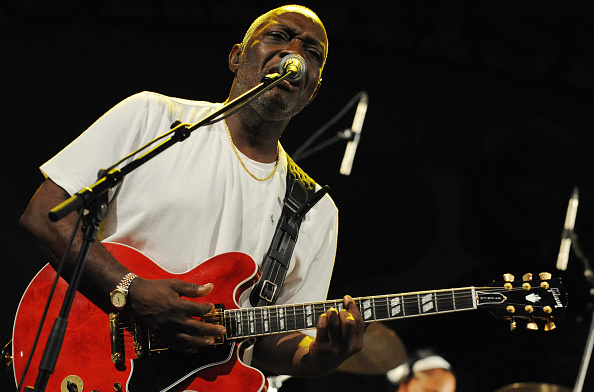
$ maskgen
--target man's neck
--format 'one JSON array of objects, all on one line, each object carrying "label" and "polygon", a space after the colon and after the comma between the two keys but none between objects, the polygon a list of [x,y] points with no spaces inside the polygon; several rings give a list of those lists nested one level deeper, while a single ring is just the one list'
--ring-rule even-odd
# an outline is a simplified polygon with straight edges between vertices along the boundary
[{"label": "man's neck", "polygon": [[249,158],[256,161],[266,163],[271,163],[276,161],[278,157],[277,150],[278,141],[288,122],[289,121],[276,122],[263,120],[248,107],[240,111],[225,120],[235,146],[239,151]]}]

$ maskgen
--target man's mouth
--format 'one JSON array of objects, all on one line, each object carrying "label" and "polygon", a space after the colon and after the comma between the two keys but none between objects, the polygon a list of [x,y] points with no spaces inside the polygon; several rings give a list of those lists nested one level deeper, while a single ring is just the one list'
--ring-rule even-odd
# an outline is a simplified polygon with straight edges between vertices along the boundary
[{"label": "man's mouth", "polygon": [[[275,86],[284,90],[289,91],[295,91],[300,88],[301,80],[295,82],[291,82],[287,78]],[[270,70],[269,70],[268,74],[270,74],[279,73],[279,69],[280,68],[276,67]]]},{"label": "man's mouth", "polygon": [[280,83],[277,86],[288,91],[296,91],[299,87],[297,83],[294,83],[289,81],[285,79]]}]

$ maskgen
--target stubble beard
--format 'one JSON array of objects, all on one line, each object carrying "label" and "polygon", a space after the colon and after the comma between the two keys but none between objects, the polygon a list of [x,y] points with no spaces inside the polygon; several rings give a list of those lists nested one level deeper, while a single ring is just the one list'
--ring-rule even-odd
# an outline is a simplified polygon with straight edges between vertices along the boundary
[{"label": "stubble beard", "polygon": [[[275,87],[265,92],[250,103],[250,107],[262,118],[267,121],[287,121],[300,112],[304,108],[295,106],[293,99],[285,97],[282,90],[278,87]],[[247,91],[257,85],[257,82],[241,82],[249,79],[240,73],[256,75],[258,74],[256,69],[249,70],[245,70],[239,71],[236,80],[237,91],[243,92]]]}]

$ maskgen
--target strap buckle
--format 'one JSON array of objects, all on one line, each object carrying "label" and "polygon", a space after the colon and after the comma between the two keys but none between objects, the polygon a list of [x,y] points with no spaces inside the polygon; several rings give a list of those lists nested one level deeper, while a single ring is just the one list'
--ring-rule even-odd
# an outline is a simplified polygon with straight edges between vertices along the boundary
[{"label": "strap buckle", "polygon": [[268,280],[264,280],[259,294],[259,297],[270,303],[274,303],[274,297],[277,289],[277,285],[269,280],[267,279]]}]

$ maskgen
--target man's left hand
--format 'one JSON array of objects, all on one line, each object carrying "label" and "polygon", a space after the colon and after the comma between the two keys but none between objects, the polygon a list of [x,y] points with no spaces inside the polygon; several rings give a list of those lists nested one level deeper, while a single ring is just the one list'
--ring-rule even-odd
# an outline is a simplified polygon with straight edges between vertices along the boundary
[{"label": "man's left hand", "polygon": [[363,348],[363,338],[365,327],[365,323],[357,306],[351,297],[347,295],[343,299],[344,306],[342,310],[338,311],[332,308],[320,317],[317,326],[317,330],[316,339],[311,342],[309,346],[309,357],[310,365],[321,371],[332,370],[339,366],[342,362],[358,352]]}]

